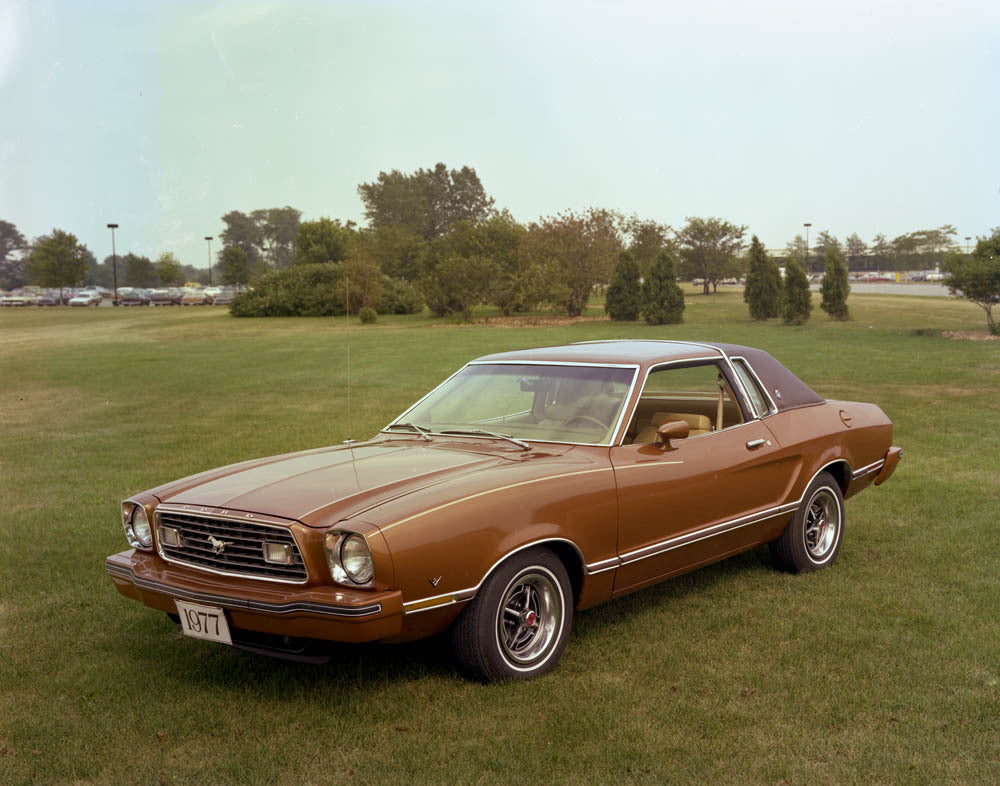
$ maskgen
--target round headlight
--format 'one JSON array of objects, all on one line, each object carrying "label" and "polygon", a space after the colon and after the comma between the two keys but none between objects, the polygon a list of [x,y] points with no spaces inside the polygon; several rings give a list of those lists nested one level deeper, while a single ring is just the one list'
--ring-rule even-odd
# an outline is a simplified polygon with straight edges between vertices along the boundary
[{"label": "round headlight", "polygon": [[132,529],[141,547],[147,549],[151,548],[152,544],[152,537],[151,528],[146,513],[145,508],[141,505],[136,505],[132,517]]},{"label": "round headlight", "polygon": [[373,565],[371,553],[364,537],[357,534],[351,534],[342,541],[340,551],[341,563],[346,574],[352,581],[358,584],[366,584],[372,581],[373,575]]}]

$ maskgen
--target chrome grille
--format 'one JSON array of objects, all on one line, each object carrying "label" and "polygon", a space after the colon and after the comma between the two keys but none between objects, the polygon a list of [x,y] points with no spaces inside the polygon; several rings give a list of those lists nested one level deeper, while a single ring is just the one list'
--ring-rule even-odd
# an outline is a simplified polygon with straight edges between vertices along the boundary
[{"label": "chrome grille", "polygon": [[[307,579],[307,572],[300,552],[291,531],[285,528],[236,519],[215,517],[182,512],[161,510],[156,512],[157,527],[166,526],[179,530],[181,542],[179,546],[167,546],[158,535],[157,542],[160,553],[167,560],[216,572],[270,580],[301,583]],[[269,563],[264,560],[264,543],[285,543],[291,548],[291,563],[286,565]],[[228,544],[220,551],[214,550],[210,537]]]}]

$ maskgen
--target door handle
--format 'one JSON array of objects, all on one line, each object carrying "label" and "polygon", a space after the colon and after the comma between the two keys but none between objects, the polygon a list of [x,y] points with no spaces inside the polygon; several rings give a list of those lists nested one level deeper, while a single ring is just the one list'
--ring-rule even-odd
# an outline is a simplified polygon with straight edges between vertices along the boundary
[{"label": "door handle", "polygon": [[759,447],[767,443],[767,440],[763,439],[757,439],[746,442],[747,449],[754,449]]}]

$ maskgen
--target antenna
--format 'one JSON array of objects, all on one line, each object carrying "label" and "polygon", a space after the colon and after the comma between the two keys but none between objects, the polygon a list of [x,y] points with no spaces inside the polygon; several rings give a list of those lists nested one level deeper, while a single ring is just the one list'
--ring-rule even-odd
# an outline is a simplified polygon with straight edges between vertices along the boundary
[{"label": "antenna", "polygon": [[346,292],[345,304],[346,322],[347,350],[347,439],[344,444],[349,444],[353,442],[351,435],[351,397],[350,393],[351,387],[350,356],[350,299],[349,276],[345,276]]}]

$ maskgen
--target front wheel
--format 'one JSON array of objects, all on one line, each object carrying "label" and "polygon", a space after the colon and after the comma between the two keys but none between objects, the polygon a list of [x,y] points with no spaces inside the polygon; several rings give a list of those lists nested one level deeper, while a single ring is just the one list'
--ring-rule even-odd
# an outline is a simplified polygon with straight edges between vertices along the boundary
[{"label": "front wheel", "polygon": [[836,558],[842,541],[845,517],[843,495],[835,478],[823,471],[812,482],[803,497],[803,504],[796,512],[778,540],[769,544],[772,560],[779,569],[793,573],[809,572],[832,564]]},{"label": "front wheel", "polygon": [[495,570],[455,621],[451,630],[452,645],[460,668],[467,676],[485,682],[532,678],[547,673],[555,667],[567,643],[572,623],[573,599],[571,586],[565,566],[553,553],[543,548],[535,548],[514,555]]}]

